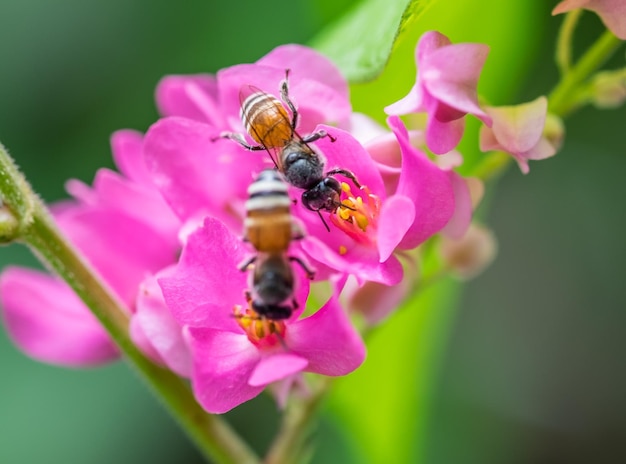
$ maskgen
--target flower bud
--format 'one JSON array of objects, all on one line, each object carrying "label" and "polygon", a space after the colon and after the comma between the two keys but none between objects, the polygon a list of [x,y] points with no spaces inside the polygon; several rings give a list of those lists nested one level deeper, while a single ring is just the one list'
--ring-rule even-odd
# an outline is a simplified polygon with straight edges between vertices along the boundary
[{"label": "flower bud", "polygon": [[563,122],[561,118],[551,113],[547,113],[546,118],[545,125],[543,131],[543,136],[550,145],[556,153],[560,150],[565,134],[565,127]]},{"label": "flower bud", "polygon": [[447,237],[442,237],[440,248],[440,252],[444,262],[453,274],[460,279],[465,280],[473,278],[479,274],[492,262],[495,257],[497,249],[497,243],[492,231],[482,226],[476,224],[472,224],[464,236],[459,240],[453,240]]},{"label": "flower bud", "polygon": [[592,103],[597,107],[603,109],[620,107],[626,99],[626,68],[617,70],[600,72],[594,76],[591,86],[591,90],[592,94],[591,99]]}]

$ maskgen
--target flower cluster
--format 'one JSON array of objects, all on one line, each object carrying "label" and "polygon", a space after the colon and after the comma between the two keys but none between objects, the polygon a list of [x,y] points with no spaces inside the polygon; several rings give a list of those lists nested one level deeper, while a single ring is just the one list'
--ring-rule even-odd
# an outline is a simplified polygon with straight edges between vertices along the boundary
[{"label": "flower cluster", "polygon": [[[510,151],[524,169],[526,160],[549,156],[540,137],[546,113],[542,101],[527,109],[533,119],[532,129],[512,133],[505,128],[507,111],[480,107],[475,87],[488,50],[483,44],[453,44],[443,35],[430,31],[421,38],[416,53],[418,72],[416,83],[407,97],[388,107],[387,129],[351,109],[346,81],[330,61],[309,48],[295,45],[280,46],[255,63],[233,66],[212,75],[168,76],[159,83],[155,96],[162,116],[144,135],[124,130],[112,136],[113,155],[120,174],[104,169],[98,172],[93,187],[71,180],[67,186],[74,199],[52,206],[58,224],[124,304],[131,319],[131,336],[149,357],[190,379],[197,399],[208,412],[224,413],[272,385],[281,404],[293,386],[303,385],[303,372],[334,376],[348,374],[365,359],[365,347],[348,314],[354,301],[370,323],[382,321],[409,292],[415,273],[407,253],[440,232],[450,239],[462,239],[470,225],[476,197],[472,181],[454,172],[462,157],[453,151],[462,136],[464,115],[476,115],[486,125],[483,146]],[[277,167],[284,175],[281,147],[249,151],[240,145],[254,146],[260,138],[240,116],[243,88],[285,97],[287,86],[292,107],[286,102],[280,106],[291,119],[296,108],[299,116],[292,139],[322,134],[310,145],[322,163],[321,181],[338,186],[332,205],[312,212],[301,200],[302,190],[289,185],[293,220],[304,232],[301,240],[291,240],[284,252],[311,263],[316,270],[315,281],[329,281],[333,294],[319,307],[304,302],[320,301],[319,284],[311,284],[295,264],[294,304],[288,317],[271,319],[254,310],[251,270],[239,270],[240,264],[258,251],[242,240],[250,183],[262,169]],[[32,357],[48,362],[76,366],[99,364],[117,357],[117,350],[81,302],[57,278],[35,271],[9,267],[0,278],[0,290],[6,326],[14,341]],[[408,129],[397,115],[425,111],[428,117],[425,133]],[[349,299],[338,297],[345,286]],[[224,134],[241,134],[230,141]]]}]

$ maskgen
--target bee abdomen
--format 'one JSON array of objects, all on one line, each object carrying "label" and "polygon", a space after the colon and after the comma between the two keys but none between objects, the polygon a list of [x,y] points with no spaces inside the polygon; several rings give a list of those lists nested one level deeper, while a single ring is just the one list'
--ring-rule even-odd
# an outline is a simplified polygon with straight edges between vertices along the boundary
[{"label": "bee abdomen", "polygon": [[283,146],[285,142],[291,139],[293,135],[289,116],[286,110],[280,101],[276,98],[268,94],[258,92],[252,94],[246,98],[242,105],[240,113],[241,118],[247,132],[258,143],[268,148],[278,148]]},{"label": "bee abdomen", "polygon": [[293,221],[290,211],[291,201],[288,195],[288,187],[278,172],[271,170],[263,170],[255,181],[249,186],[248,191],[249,198],[246,202],[247,217],[244,222],[245,237],[259,252],[281,252],[286,251],[292,238],[292,227]]}]

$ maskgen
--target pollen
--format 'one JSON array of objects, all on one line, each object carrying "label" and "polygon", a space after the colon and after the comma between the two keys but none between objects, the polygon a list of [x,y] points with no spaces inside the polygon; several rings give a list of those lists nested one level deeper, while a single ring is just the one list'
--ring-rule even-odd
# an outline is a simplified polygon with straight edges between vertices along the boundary
[{"label": "pollen", "polygon": [[342,245],[340,245],[339,250],[339,254],[341,255],[345,255],[347,253],[347,249],[346,246]]},{"label": "pollen", "polygon": [[[349,184],[342,182],[341,187],[343,192],[346,197],[342,199],[341,204],[333,215],[331,215],[331,220],[335,225],[357,241],[370,241],[374,238],[380,207],[380,200],[376,195],[371,194],[367,186],[364,186],[355,194]],[[343,255],[341,247],[339,253]]]},{"label": "pollen", "polygon": [[285,325],[283,321],[272,320],[261,316],[248,306],[244,311],[241,305],[235,305],[233,309],[233,315],[236,319],[238,324],[243,330],[250,341],[258,346],[270,347],[278,344],[282,344],[285,332]]}]

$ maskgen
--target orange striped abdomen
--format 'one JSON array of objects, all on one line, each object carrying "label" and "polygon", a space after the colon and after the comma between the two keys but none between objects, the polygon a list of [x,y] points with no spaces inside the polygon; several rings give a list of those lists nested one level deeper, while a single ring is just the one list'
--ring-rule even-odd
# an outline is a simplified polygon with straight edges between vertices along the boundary
[{"label": "orange striped abdomen", "polygon": [[256,92],[247,97],[243,103],[241,109],[241,118],[247,132],[256,142],[262,145],[266,148],[282,148],[293,136],[290,119],[286,109],[279,100],[271,95],[261,92]]},{"label": "orange striped abdomen", "polygon": [[281,211],[277,210],[267,211],[250,211],[244,222],[245,226],[245,237],[253,246],[258,252],[275,253],[279,253],[286,252],[292,239],[293,232],[292,225],[292,219],[288,209]]}]

